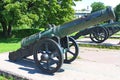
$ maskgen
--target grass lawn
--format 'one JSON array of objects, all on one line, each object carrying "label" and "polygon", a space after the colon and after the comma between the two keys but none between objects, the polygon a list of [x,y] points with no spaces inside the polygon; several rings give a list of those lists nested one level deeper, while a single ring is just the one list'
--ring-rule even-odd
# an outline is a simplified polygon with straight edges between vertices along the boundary
[{"label": "grass lawn", "polygon": [[9,80],[5,78],[6,77],[0,76],[0,80]]},{"label": "grass lawn", "polygon": [[12,51],[18,50],[16,49],[20,48],[20,43],[21,39],[27,36],[31,35],[35,33],[40,32],[40,30],[38,29],[21,29],[19,30],[13,30],[12,32],[13,34],[11,38],[3,38],[2,35],[2,30],[0,30],[0,53]]},{"label": "grass lawn", "polygon": [[18,50],[16,49],[20,48],[20,40],[22,39],[18,38],[8,38],[6,39],[0,39],[0,53],[12,51]]},{"label": "grass lawn", "polygon": [[0,43],[0,53],[5,52],[13,51],[18,49],[19,47],[20,49],[20,43]]},{"label": "grass lawn", "polygon": [[7,77],[0,75],[0,80],[14,80],[14,78],[12,77]]}]

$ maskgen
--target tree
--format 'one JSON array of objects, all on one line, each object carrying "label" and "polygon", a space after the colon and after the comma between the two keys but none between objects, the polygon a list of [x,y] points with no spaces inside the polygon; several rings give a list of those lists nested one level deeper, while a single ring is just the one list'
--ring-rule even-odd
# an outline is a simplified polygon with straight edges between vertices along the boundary
[{"label": "tree", "polygon": [[72,18],[73,20],[74,14],[74,9],[73,11],[72,7],[74,3],[74,1],[80,1],[81,0],[76,0],[72,1],[74,0],[0,0],[0,22],[3,30],[3,34],[6,38],[7,37],[11,35],[12,27],[15,26],[21,25],[25,24],[31,27],[37,28],[40,27],[44,27],[48,24],[53,24],[57,25],[62,24],[65,22],[70,21]]},{"label": "tree", "polygon": [[104,4],[105,3],[99,2],[95,2],[91,4],[92,10],[91,12],[93,12],[104,9],[106,8]]},{"label": "tree", "polygon": [[118,4],[115,8],[114,10],[116,15],[116,21],[120,21],[120,4]]},{"label": "tree", "polygon": [[[12,27],[16,25],[20,22],[20,18],[21,20],[23,15],[25,20],[27,18],[24,16],[24,12],[23,11],[25,8],[24,4],[19,2],[15,0],[1,0],[0,3],[0,21],[3,31],[3,36],[6,37],[10,36],[11,35]],[[26,23],[30,21],[27,21],[30,19],[27,19]]]},{"label": "tree", "polygon": [[72,9],[73,1],[74,0],[38,0],[34,1],[31,1],[33,2],[27,1],[26,3],[30,4],[28,5],[32,4],[31,5],[29,8],[28,14],[29,13],[33,14],[33,13],[37,14],[38,18],[39,16],[38,21],[34,21],[32,25],[32,27],[43,27],[47,25],[48,24],[53,24],[57,25],[62,24],[65,22],[70,21],[72,18],[73,20],[74,14],[74,10]]}]

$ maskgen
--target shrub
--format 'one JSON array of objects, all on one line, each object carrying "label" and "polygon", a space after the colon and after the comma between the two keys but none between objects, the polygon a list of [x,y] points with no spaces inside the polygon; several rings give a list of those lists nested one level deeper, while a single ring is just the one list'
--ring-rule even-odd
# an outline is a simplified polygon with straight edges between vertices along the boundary
[{"label": "shrub", "polygon": [[13,30],[12,33],[12,37],[17,38],[23,38],[31,35],[35,33],[40,32],[40,30],[38,29],[21,29],[19,30]]}]

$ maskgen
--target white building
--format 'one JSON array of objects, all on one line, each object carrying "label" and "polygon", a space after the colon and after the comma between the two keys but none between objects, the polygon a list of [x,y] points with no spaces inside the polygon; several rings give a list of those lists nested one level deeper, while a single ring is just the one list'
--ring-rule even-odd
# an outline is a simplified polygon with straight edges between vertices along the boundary
[{"label": "white building", "polygon": [[75,17],[78,18],[83,17],[91,13],[91,11],[86,11],[88,10],[83,11],[77,10],[75,12]]},{"label": "white building", "polygon": [[78,10],[76,8],[75,13],[75,17],[78,18],[83,17],[91,13],[91,9],[88,5],[86,9]]}]

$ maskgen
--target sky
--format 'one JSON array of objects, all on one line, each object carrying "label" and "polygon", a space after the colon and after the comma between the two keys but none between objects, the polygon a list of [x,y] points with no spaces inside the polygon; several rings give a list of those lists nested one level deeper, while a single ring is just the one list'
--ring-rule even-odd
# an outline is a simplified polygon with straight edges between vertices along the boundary
[{"label": "sky", "polygon": [[73,8],[76,10],[87,9],[87,7],[88,5],[91,10],[90,5],[94,2],[102,2],[106,5],[104,6],[112,6],[113,8],[117,6],[116,5],[120,4],[120,0],[81,0],[83,1],[76,2],[76,7]]}]

